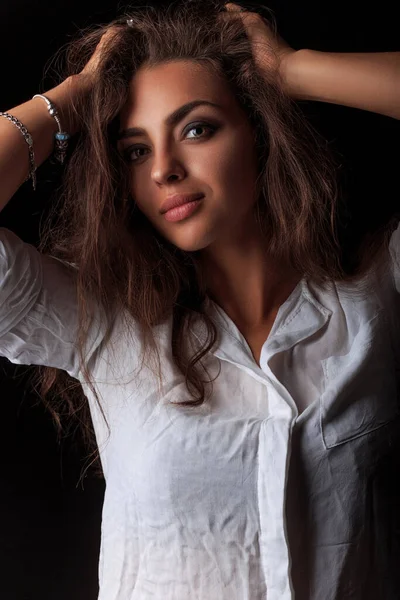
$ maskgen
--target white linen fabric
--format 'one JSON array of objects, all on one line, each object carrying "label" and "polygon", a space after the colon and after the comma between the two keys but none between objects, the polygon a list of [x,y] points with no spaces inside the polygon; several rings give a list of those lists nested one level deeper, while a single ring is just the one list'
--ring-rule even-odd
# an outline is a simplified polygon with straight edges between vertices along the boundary
[{"label": "white linen fabric", "polygon": [[[77,317],[74,268],[52,257],[43,255],[6,228],[0,228],[0,355],[17,364],[49,365],[63,369],[82,383],[89,402],[106,482],[102,521],[98,600],[394,600],[400,598],[400,409],[398,387],[400,352],[400,226],[391,237],[389,269],[378,278],[372,294],[354,296],[345,285],[332,282],[324,290],[303,278],[280,308],[257,365],[243,335],[222,309],[208,298],[207,309],[217,324],[220,340],[206,361],[211,375],[217,375],[211,399],[199,407],[179,407],[175,403],[189,398],[184,379],[171,360],[171,319],[155,329],[160,351],[163,379],[161,394],[155,371],[147,363],[139,370],[143,347],[138,327],[133,323],[128,335],[122,318],[115,318],[110,339],[106,343],[100,310],[90,332],[86,353],[90,371],[110,428],[110,432],[81,372],[76,351]],[[205,340],[205,330],[199,321],[192,329],[199,343]]]}]

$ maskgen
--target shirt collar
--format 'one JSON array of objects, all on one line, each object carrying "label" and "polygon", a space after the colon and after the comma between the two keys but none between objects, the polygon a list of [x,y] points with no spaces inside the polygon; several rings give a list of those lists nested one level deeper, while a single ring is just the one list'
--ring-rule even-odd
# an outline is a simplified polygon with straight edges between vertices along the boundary
[{"label": "shirt collar", "polygon": [[[315,297],[310,290],[305,277],[297,285],[287,299],[280,307],[267,341],[263,348],[260,361],[261,367],[264,361],[268,362],[275,354],[287,350],[302,341],[308,338],[321,329],[327,322],[333,312],[322,305]],[[250,349],[244,337],[235,324],[220,306],[207,297],[205,304],[205,309],[217,325],[219,332],[219,342],[214,347],[212,354],[219,358],[251,370],[254,375],[261,375],[260,370],[253,357]],[[195,333],[202,345],[206,339],[206,330],[201,321]]]}]

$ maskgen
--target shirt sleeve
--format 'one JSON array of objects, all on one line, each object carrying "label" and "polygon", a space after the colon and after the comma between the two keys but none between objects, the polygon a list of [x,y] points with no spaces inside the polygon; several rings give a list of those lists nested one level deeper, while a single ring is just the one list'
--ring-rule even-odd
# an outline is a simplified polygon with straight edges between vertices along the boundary
[{"label": "shirt sleeve", "polygon": [[[76,342],[78,329],[78,319],[76,285],[76,269],[56,258],[39,253],[35,247],[22,241],[17,235],[5,228],[0,228],[0,356],[6,357],[12,363],[30,365],[42,365],[60,368],[66,371],[72,376],[79,379],[79,362]],[[86,360],[88,360],[103,339],[98,318],[96,324],[91,329],[87,343]]]},{"label": "shirt sleeve", "polygon": [[397,228],[393,233],[390,239],[389,245],[389,249],[391,261],[391,268],[394,284],[396,289],[400,294],[400,221]]}]

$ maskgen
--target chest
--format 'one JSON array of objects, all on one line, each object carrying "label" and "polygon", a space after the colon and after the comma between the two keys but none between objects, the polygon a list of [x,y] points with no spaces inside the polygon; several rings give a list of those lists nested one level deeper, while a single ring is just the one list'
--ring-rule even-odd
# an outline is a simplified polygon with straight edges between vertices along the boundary
[{"label": "chest", "polygon": [[264,344],[268,338],[274,323],[274,317],[271,317],[268,321],[254,329],[239,328],[247,343],[258,366],[260,366],[260,357],[262,348]]},{"label": "chest", "polygon": [[[231,335],[227,334],[221,343],[235,360],[220,360],[211,376],[220,373],[214,382],[212,400],[197,407],[177,407],[174,403],[189,399],[184,378],[172,371],[161,402],[150,384],[150,377],[145,377],[140,385],[137,377],[126,390],[119,385],[101,393],[110,411],[111,436],[105,448],[109,487],[116,485],[118,498],[125,498],[135,519],[150,531],[170,531],[175,522],[195,539],[208,531],[213,539],[224,534],[224,544],[236,544],[243,522],[255,524],[243,545],[256,537],[260,510],[258,491],[276,480],[276,460],[285,456],[290,447],[290,416],[283,418],[281,409],[286,402],[276,386],[253,378],[251,368],[242,369],[239,351],[246,355],[242,344],[229,347]],[[388,340],[377,319],[361,325],[348,347],[339,346],[332,355],[333,343],[296,344],[290,351],[276,353],[268,363],[270,369],[289,392],[297,405],[318,402],[318,409],[308,413],[303,456],[315,461],[310,467],[320,474],[323,457],[327,456],[327,473],[332,481],[332,460],[329,450],[335,448],[337,484],[343,483],[342,474],[371,473],[387,450],[387,425],[399,415]],[[270,335],[271,323],[256,331],[242,332],[257,362],[262,346]],[[327,496],[317,488],[313,497],[322,499]],[[122,400],[115,406],[118,393]],[[318,480],[310,474],[309,481]],[[270,509],[265,505],[264,514]]]}]

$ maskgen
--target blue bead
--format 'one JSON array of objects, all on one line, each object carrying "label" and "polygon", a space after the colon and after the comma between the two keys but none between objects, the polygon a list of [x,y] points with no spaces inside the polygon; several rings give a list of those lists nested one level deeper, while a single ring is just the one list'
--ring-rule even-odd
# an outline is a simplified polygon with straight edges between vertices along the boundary
[{"label": "blue bead", "polygon": [[68,140],[70,137],[71,136],[67,133],[61,133],[59,132],[55,134],[55,138],[62,141]]}]

